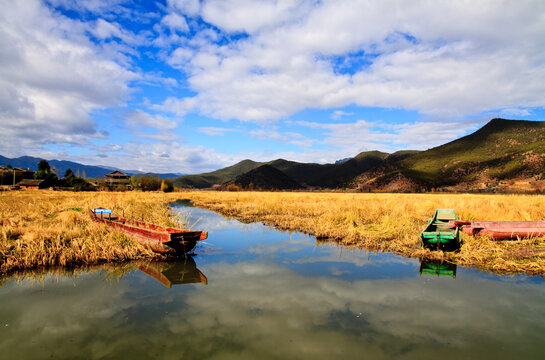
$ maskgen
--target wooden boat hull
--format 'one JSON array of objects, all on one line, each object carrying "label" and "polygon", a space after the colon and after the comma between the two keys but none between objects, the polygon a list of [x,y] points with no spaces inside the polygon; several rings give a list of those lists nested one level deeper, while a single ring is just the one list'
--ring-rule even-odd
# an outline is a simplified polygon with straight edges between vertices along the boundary
[{"label": "wooden boat hull", "polygon": [[528,238],[545,236],[545,221],[458,221],[449,221],[449,225],[453,227],[459,227],[466,234],[474,236],[488,236],[497,240],[504,240],[522,238]]},{"label": "wooden boat hull", "polygon": [[461,244],[461,240],[459,230],[457,227],[449,227],[449,221],[458,220],[454,210],[450,209],[438,209],[429,221],[427,226],[421,234],[421,241],[423,246],[430,249],[439,250],[455,250],[460,248]]},{"label": "wooden boat hull", "polygon": [[159,226],[138,221],[122,218],[111,213],[95,212],[91,208],[90,212],[91,216],[95,221],[104,223],[123,232],[146,247],[158,253],[187,253],[191,251],[198,242],[207,238],[207,232],[203,231],[196,231]]}]

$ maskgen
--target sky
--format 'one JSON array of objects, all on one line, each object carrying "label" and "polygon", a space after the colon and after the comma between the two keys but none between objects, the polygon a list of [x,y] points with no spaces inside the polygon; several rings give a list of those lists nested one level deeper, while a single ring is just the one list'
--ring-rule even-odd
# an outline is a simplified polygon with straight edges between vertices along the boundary
[{"label": "sky", "polygon": [[228,166],[244,159],[267,161],[279,158],[304,162],[328,163],[372,150],[391,152],[407,149],[425,150],[473,132],[494,117],[545,121],[545,0],[467,0],[449,1],[409,0],[159,0],[135,1],[113,0],[0,0],[0,154],[7,157],[32,156],[152,172],[200,173]]}]

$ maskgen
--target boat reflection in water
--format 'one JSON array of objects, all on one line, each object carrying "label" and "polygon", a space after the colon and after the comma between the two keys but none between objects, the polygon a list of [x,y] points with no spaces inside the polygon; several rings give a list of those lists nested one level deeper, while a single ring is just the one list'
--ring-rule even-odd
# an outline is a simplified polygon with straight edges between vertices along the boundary
[{"label": "boat reflection in water", "polygon": [[419,273],[421,275],[450,276],[448,277],[456,278],[457,265],[449,263],[438,261],[432,261],[420,260],[421,262]]},{"label": "boat reflection in water", "polygon": [[142,263],[138,266],[139,270],[152,277],[165,286],[170,288],[174,285],[196,283],[202,283],[206,285],[208,282],[206,276],[197,268],[195,260],[191,256],[187,256],[175,262],[155,261]]}]

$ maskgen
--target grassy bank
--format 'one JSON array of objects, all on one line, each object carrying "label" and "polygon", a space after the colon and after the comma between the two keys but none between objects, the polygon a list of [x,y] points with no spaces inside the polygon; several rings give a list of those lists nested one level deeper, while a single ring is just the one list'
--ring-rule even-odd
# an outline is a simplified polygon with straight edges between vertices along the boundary
[{"label": "grassy bank", "polygon": [[0,192],[0,272],[44,266],[66,266],[107,262],[117,262],[158,256],[125,236],[91,220],[87,212],[88,208],[102,206],[131,217],[162,225],[175,225],[166,205],[179,198],[189,198],[197,205],[247,222],[260,221],[284,230],[301,231],[320,237],[338,240],[347,245],[429,259],[444,260],[463,265],[477,267],[497,272],[538,274],[545,277],[545,241],[541,239],[513,241],[495,241],[485,238],[474,238],[464,235],[464,244],[458,253],[443,253],[420,248],[419,235],[436,208],[454,208],[461,219],[500,220],[537,220],[545,217],[545,196],[505,195],[384,194],[250,192],[213,192],[155,193],[151,192],[99,193],[82,193],[42,191]]},{"label": "grassy bank", "polygon": [[487,238],[475,238],[463,235],[464,244],[458,253],[445,253],[419,248],[419,235],[436,208],[454,208],[460,218],[467,220],[537,220],[545,218],[545,196],[517,195],[395,194],[312,193],[248,192],[188,192],[178,196],[192,199],[195,204],[244,221],[260,221],[284,230],[301,231],[322,237],[340,240],[344,244],[380,251],[391,251],[402,255],[441,260],[502,273],[523,273],[545,275],[545,240],[539,239],[512,241],[494,241]]},{"label": "grassy bank", "polygon": [[111,231],[104,225],[91,221],[87,209],[101,206],[111,208],[118,213],[125,212],[125,216],[141,219],[161,225],[175,225],[165,204],[178,198],[176,194],[131,192],[119,193],[85,193],[42,191],[11,191],[0,193],[0,272],[44,266],[67,266],[79,264],[94,264],[104,262],[115,262],[158,256],[120,233]]}]

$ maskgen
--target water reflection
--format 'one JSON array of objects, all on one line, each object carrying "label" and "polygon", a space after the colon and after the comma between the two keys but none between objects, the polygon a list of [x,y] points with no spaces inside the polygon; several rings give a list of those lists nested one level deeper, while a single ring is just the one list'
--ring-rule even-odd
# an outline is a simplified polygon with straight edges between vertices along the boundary
[{"label": "water reflection", "polygon": [[195,261],[190,255],[175,262],[154,261],[143,263],[138,266],[139,270],[150,276],[168,288],[172,288],[173,285],[196,283],[202,283],[207,285],[208,281],[206,277],[197,267]]},{"label": "water reflection", "polygon": [[172,203],[172,205],[182,207],[194,207],[193,202],[189,199],[178,199]]},{"label": "water reflection", "polygon": [[[375,254],[330,243],[319,243],[303,234],[278,232],[259,224],[243,224],[194,207],[191,216],[203,219],[203,223],[217,226],[194,258],[180,259],[179,263],[131,263],[119,267],[103,266],[69,272],[43,272],[36,279],[29,274],[4,279],[0,294],[0,348],[3,357],[17,359],[76,358],[103,359],[125,358],[183,359],[276,359],[281,358],[342,359],[417,359],[428,358],[529,359],[540,358],[545,351],[543,336],[545,332],[545,281],[525,276],[500,277],[461,267],[453,270],[443,269],[441,264],[430,264],[388,254]],[[456,281],[438,275],[443,270],[456,276]],[[209,286],[202,286],[204,272],[210,281]]]},{"label": "water reflection", "polygon": [[457,265],[455,264],[445,262],[437,261],[424,260],[420,259],[420,267],[419,274],[422,275],[448,276],[449,277],[456,278]]},{"label": "water reflection", "polygon": [[45,268],[34,270],[15,271],[8,275],[0,276],[0,288],[6,284],[13,283],[21,286],[25,286],[31,284],[36,284],[42,286],[47,282],[54,282],[69,279],[76,281],[80,278],[84,278],[90,275],[94,277],[99,278],[104,282],[109,282],[113,285],[120,282],[124,277],[130,275],[130,273],[140,271],[154,279],[168,288],[172,288],[173,285],[200,283],[207,285],[208,281],[207,277],[197,268],[197,264],[192,256],[187,256],[163,261],[148,261],[142,260],[132,261],[120,264],[103,264],[72,268],[61,267]]}]

